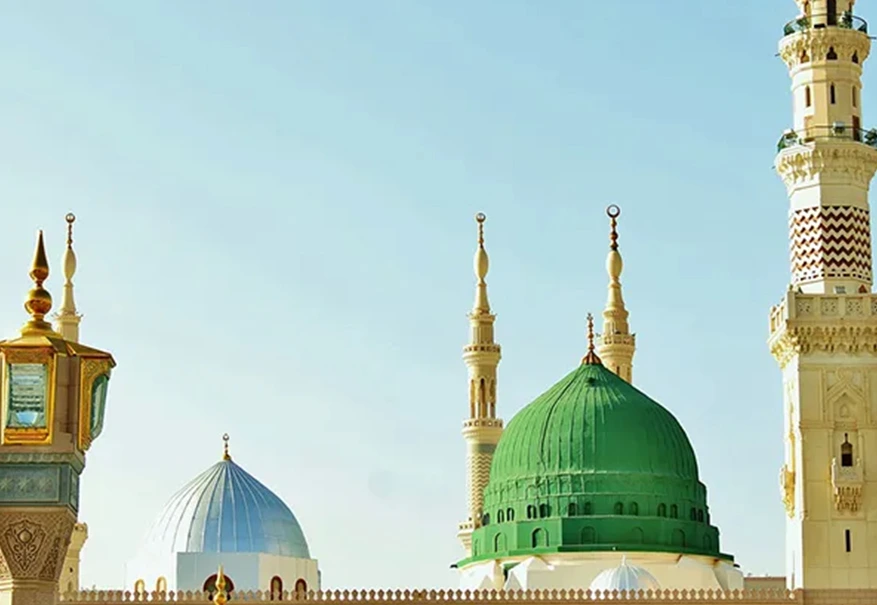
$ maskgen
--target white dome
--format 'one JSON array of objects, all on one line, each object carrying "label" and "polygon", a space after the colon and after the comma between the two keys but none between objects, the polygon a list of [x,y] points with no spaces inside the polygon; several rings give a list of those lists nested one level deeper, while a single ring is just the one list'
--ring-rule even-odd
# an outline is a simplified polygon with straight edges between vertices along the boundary
[{"label": "white dome", "polygon": [[637,566],[628,564],[624,556],[621,563],[618,567],[603,570],[590,584],[589,589],[593,591],[644,591],[650,590],[657,591],[661,589],[657,580],[645,569]]}]

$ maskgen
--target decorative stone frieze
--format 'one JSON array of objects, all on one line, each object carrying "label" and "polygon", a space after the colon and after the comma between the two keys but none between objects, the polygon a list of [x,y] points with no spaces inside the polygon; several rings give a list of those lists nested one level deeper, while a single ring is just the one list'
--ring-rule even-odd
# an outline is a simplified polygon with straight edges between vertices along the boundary
[{"label": "decorative stone frieze", "polygon": [[833,28],[809,28],[804,31],[783,37],[779,44],[779,55],[786,64],[790,71],[809,63],[823,62],[833,50],[837,57],[848,61],[855,55],[859,65],[863,64],[869,56],[871,43],[868,35],[855,29]]},{"label": "decorative stone frieze", "polygon": [[867,189],[877,169],[877,149],[851,139],[839,137],[820,139],[811,143],[790,146],[782,150],[776,158],[775,169],[785,184],[790,195],[799,185],[812,185],[818,179],[848,179],[851,184]]}]

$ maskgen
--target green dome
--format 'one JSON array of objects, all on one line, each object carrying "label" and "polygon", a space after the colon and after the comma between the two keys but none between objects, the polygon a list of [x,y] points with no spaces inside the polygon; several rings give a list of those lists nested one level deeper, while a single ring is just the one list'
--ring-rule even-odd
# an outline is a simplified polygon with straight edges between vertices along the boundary
[{"label": "green dome", "polygon": [[598,363],[581,365],[516,415],[503,433],[495,452],[485,493],[483,525],[474,532],[472,560],[556,552],[607,551],[643,551],[699,554],[728,559],[732,558],[719,552],[719,529],[710,525],[705,486],[699,481],[695,453],[682,427],[669,411]]}]

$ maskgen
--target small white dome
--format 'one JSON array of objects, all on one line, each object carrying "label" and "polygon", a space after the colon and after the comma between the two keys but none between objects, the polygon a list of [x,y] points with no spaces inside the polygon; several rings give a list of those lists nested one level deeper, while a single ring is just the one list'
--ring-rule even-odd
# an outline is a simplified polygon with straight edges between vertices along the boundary
[{"label": "small white dome", "polygon": [[629,591],[650,590],[657,591],[661,589],[657,580],[644,568],[628,564],[624,556],[621,563],[618,567],[603,570],[590,584],[589,589],[593,591]]}]

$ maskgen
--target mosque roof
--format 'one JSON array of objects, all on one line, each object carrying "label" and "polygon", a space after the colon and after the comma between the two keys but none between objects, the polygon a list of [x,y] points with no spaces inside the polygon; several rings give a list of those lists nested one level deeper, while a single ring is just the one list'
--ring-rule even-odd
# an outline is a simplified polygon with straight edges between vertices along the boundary
[{"label": "mosque roof", "polygon": [[710,525],[705,486],[699,481],[696,456],[682,426],[667,409],[603,366],[592,345],[582,364],[517,414],[508,425],[496,448],[484,497],[482,526],[474,532],[472,559],[574,551],[657,551],[699,554],[728,558],[720,554],[718,529]]},{"label": "mosque roof", "polygon": [[309,549],[300,525],[289,507],[274,493],[233,461],[227,454],[218,462],[189,482],[170,499],[150,531],[144,549],[151,554],[162,554],[188,552],[262,553],[310,559]]}]

